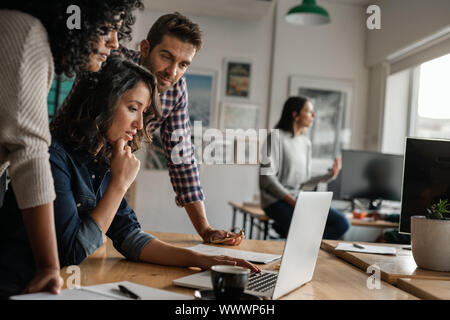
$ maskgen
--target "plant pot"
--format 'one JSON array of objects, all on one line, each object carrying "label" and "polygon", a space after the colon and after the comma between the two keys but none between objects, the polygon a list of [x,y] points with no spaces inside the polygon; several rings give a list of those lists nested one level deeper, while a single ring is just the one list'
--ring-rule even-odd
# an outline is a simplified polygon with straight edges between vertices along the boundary
[{"label": "plant pot", "polygon": [[442,220],[428,219],[424,216],[413,216],[411,219],[411,241],[413,257],[417,265],[421,268],[437,271],[450,271],[450,220]]}]

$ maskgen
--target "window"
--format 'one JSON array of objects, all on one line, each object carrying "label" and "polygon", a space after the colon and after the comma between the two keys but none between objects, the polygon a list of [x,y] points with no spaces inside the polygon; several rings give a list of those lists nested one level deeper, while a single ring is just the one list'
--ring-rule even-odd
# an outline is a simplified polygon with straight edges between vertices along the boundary
[{"label": "window", "polygon": [[450,139],[450,53],[437,58],[423,63],[410,68],[399,71],[388,76],[386,84],[386,88],[383,129],[382,151],[388,153],[403,154],[405,137],[412,137],[446,139]]},{"label": "window", "polygon": [[450,73],[450,54],[438,58],[427,62],[420,65],[417,106],[417,111],[413,116],[415,119],[411,134],[416,137],[433,138],[441,138],[450,139],[450,99],[449,95]]}]

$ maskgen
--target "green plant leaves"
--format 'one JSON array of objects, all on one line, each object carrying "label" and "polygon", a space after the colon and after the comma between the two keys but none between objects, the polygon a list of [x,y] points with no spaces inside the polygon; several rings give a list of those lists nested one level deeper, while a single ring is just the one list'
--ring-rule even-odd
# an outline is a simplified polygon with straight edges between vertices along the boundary
[{"label": "green plant leaves", "polygon": [[438,203],[432,204],[431,207],[426,209],[427,215],[426,213],[427,218],[432,219],[438,219],[443,220],[450,219],[450,204],[447,199],[444,200],[440,199]]}]

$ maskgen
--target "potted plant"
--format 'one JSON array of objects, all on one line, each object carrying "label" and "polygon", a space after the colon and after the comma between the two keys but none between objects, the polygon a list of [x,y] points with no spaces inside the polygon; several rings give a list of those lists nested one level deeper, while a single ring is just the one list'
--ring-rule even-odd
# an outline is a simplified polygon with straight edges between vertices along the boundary
[{"label": "potted plant", "polygon": [[450,204],[447,198],[431,205],[431,207],[426,209],[426,216],[413,216],[411,219],[411,236],[412,254],[417,265],[422,268],[438,271],[450,271]]}]

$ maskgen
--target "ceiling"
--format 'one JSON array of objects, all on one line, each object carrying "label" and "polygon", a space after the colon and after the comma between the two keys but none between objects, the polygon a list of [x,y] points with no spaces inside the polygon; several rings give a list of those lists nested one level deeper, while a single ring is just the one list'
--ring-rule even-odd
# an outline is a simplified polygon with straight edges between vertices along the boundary
[{"label": "ceiling", "polygon": [[[265,16],[276,2],[278,0],[143,0],[145,8],[156,11],[165,12],[171,12],[178,11],[187,14],[199,16],[209,16],[222,17],[234,19],[256,20]],[[372,4],[376,4],[379,0],[317,0],[318,4],[326,7],[326,2],[339,3],[348,5],[365,6]],[[301,0],[297,1],[301,4]]]},{"label": "ceiling", "polygon": [[[355,5],[360,6],[368,6],[372,4],[376,4],[381,0],[333,0],[333,2],[338,3]],[[322,2],[319,0],[318,3]],[[329,1],[331,0],[326,0]]]},{"label": "ceiling", "polygon": [[146,9],[164,12],[171,12],[178,11],[186,14],[190,14],[200,16],[212,16],[236,19],[245,19],[254,20],[259,19],[267,14],[276,1],[272,0],[143,0]]}]

